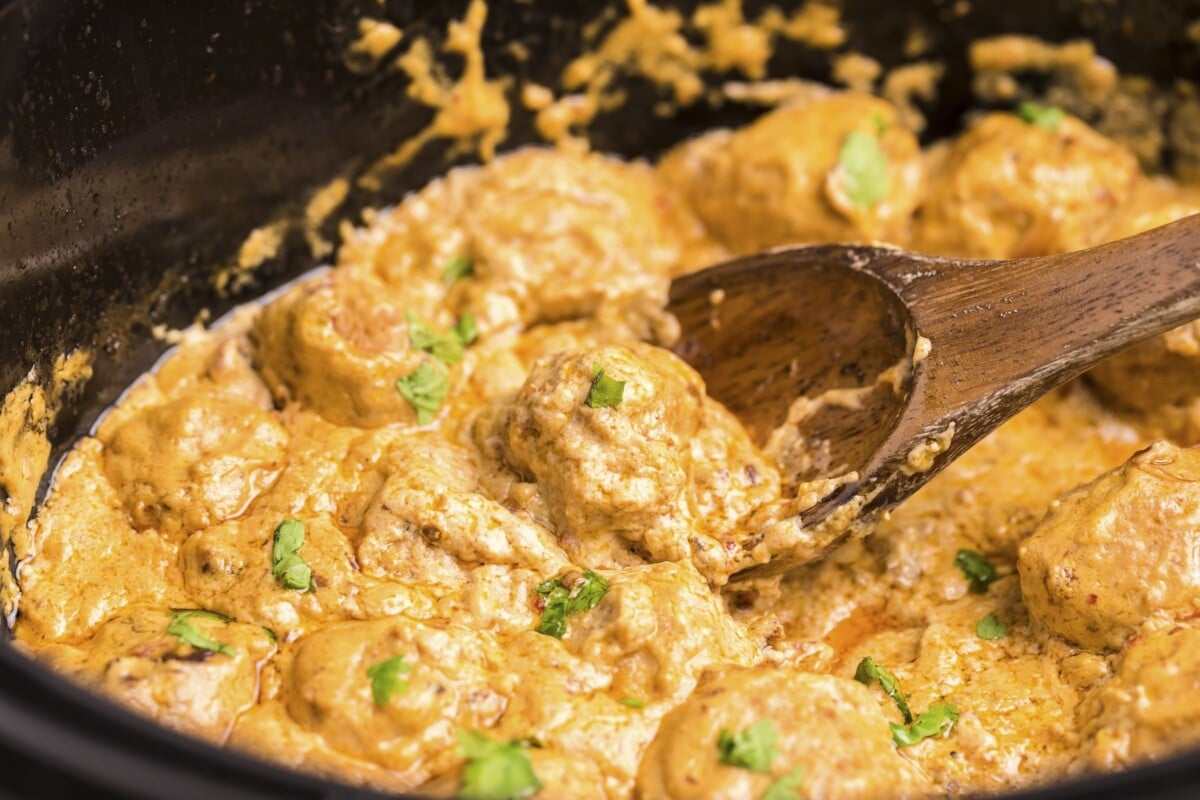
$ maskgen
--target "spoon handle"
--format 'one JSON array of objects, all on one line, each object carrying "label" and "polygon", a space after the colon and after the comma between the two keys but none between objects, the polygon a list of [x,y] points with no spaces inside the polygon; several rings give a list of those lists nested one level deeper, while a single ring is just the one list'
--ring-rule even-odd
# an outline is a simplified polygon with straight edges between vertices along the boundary
[{"label": "spoon handle", "polygon": [[[901,254],[873,259],[862,267],[883,279],[908,304],[917,332],[930,340],[931,349],[914,374],[911,411],[878,456],[883,461],[904,457],[907,447],[955,427],[940,463],[948,463],[1008,418],[1050,390],[1137,341],[1158,334],[1200,315],[1200,214],[1136,236],[1071,254],[1006,261],[966,261]],[[879,502],[890,503],[927,479],[902,475]]]}]

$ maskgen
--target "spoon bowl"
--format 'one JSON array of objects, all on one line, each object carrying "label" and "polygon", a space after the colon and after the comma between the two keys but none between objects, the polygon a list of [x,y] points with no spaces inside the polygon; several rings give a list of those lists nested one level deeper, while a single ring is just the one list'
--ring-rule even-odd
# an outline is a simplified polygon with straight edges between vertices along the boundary
[{"label": "spoon bowl", "polygon": [[[866,520],[900,502],[1000,424],[1047,392],[1129,345],[1200,316],[1200,214],[1124,240],[1073,253],[1007,261],[969,260],[924,256],[885,246],[830,245],[782,248],[730,261],[680,278],[672,284],[669,309],[680,321],[682,333],[674,351],[703,375],[710,394],[738,416],[758,442],[776,455],[789,485],[844,475],[837,489],[798,515],[801,527],[814,530],[832,518],[830,513],[857,497]],[[797,550],[777,553],[733,577],[743,579],[781,573],[818,558],[841,541],[851,528],[831,524]]]},{"label": "spoon bowl", "polygon": [[[705,376],[709,393],[737,415],[760,446],[786,421],[797,397],[815,398],[835,391],[869,389],[883,372],[912,357],[916,334],[911,316],[902,299],[874,274],[843,266],[871,253],[864,249],[832,245],[782,249],[722,264],[674,284],[670,309],[684,324],[684,333],[675,351]],[[795,479],[810,480],[861,468],[883,444],[899,420],[908,401],[908,381],[896,391],[862,392],[861,409],[826,403],[804,422],[810,460],[791,471]]]}]

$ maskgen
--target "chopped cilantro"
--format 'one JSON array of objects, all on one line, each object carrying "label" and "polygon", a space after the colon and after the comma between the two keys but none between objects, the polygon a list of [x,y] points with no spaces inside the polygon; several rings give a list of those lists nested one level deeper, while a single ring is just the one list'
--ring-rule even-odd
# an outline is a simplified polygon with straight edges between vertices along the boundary
[{"label": "chopped cilantro", "polygon": [[216,619],[228,622],[228,619],[214,613],[196,610],[177,610],[172,612],[172,618],[166,632],[178,638],[180,642],[189,645],[198,650],[205,650],[231,656],[235,654],[235,649],[228,645],[209,638],[205,636],[193,626],[190,620],[196,618],[203,618]]},{"label": "chopped cilantro", "polygon": [[1042,128],[1051,132],[1056,131],[1065,116],[1065,112],[1060,108],[1052,106],[1044,106],[1031,102],[1023,102],[1018,105],[1016,113],[1025,122]]},{"label": "chopped cilantro", "polygon": [[871,657],[864,657],[859,663],[854,676],[855,680],[867,685],[873,680],[877,680],[886,694],[894,700],[906,724],[912,723],[913,719],[905,698],[899,688],[896,678],[887,670],[878,664]]},{"label": "chopped cilantro", "polygon": [[413,668],[402,655],[386,659],[369,667],[366,673],[371,682],[371,689],[375,704],[379,707],[386,706],[392,695],[406,692],[409,687],[409,681],[399,677],[411,672]]},{"label": "chopped cilantro", "polygon": [[609,589],[609,583],[601,576],[589,569],[583,573],[582,580],[570,590],[559,577],[545,581],[535,587],[535,592],[544,598],[544,606],[541,619],[537,628],[537,632],[560,639],[566,633],[568,616],[588,611],[596,607]]},{"label": "chopped cilantro", "polygon": [[878,134],[881,135],[885,133],[889,129],[889,125],[883,116],[878,113],[874,113],[871,118]]},{"label": "chopped cilantro", "polygon": [[478,334],[475,317],[472,313],[466,312],[460,317],[452,331],[453,335],[457,338],[462,347],[466,347],[476,341]]},{"label": "chopped cilantro", "polygon": [[629,707],[637,709],[644,708],[646,704],[643,700],[632,697],[623,697],[618,701],[622,704]]},{"label": "chopped cilantro", "polygon": [[457,255],[450,258],[445,264],[442,271],[442,279],[444,283],[451,284],[462,278],[473,275],[474,267],[473,261],[470,257],[463,255]]},{"label": "chopped cilantro", "polygon": [[467,760],[461,775],[461,785],[457,797],[467,800],[517,800],[534,795],[543,785],[535,772],[527,751],[530,742],[523,740],[508,742],[497,742],[476,731],[459,731],[458,738],[458,754]]},{"label": "chopped cilantro", "polygon": [[988,640],[998,639],[1004,637],[1007,631],[1007,624],[1000,622],[994,615],[989,614],[978,621],[975,629],[978,636],[983,639]]},{"label": "chopped cilantro", "polygon": [[273,538],[272,557],[272,573],[285,589],[315,591],[313,580],[311,568],[299,554],[305,538],[305,525],[296,519],[285,519],[275,530]]},{"label": "chopped cilantro", "polygon": [[585,401],[586,405],[592,408],[610,407],[615,408],[621,403],[626,382],[613,379],[605,374],[604,369],[597,365],[593,365],[593,378]]},{"label": "chopped cilantro", "polygon": [[888,161],[876,135],[854,130],[847,135],[840,149],[838,163],[842,170],[842,182],[847,195],[855,205],[864,208],[871,208],[888,194],[890,187],[887,171]]},{"label": "chopped cilantro", "polygon": [[921,713],[911,725],[907,727],[892,723],[891,728],[894,743],[899,747],[907,747],[927,738],[948,735],[958,720],[959,713],[956,707],[949,703],[934,703],[925,711]]},{"label": "chopped cilantro", "polygon": [[762,720],[751,725],[742,731],[734,733],[726,729],[721,729],[717,743],[720,763],[760,773],[769,773],[771,761],[780,753],[774,744],[778,737],[774,723],[769,720]]},{"label": "chopped cilantro", "polygon": [[970,582],[969,588],[972,593],[985,594],[989,584],[998,578],[995,566],[988,562],[984,556],[976,551],[964,548],[958,550],[953,564],[959,568]]},{"label": "chopped cilantro", "polygon": [[449,365],[459,363],[463,357],[463,344],[456,332],[446,335],[441,335],[436,333],[414,313],[410,311],[406,315],[410,341],[413,347],[428,353],[432,355],[444,364]]},{"label": "chopped cilantro", "polygon": [[427,425],[433,420],[450,389],[449,383],[443,371],[429,362],[420,364],[414,372],[399,379],[396,384],[397,391],[406,399],[416,412],[418,425]]},{"label": "chopped cilantro", "polygon": [[804,771],[802,767],[795,767],[786,774],[773,782],[762,795],[760,800],[798,800],[800,787],[803,780]]}]

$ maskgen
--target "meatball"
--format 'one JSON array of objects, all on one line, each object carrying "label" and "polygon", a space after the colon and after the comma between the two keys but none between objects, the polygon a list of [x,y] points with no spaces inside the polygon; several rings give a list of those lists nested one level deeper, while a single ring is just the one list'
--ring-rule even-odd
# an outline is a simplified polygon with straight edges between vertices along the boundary
[{"label": "meatball", "polygon": [[54,492],[31,525],[38,556],[20,564],[19,631],[24,642],[74,641],[92,635],[96,629],[124,608],[139,604],[160,606],[186,605],[190,602],[181,587],[163,578],[171,575],[180,548],[176,539],[139,532],[134,528],[121,496],[104,474],[105,447],[97,438],[85,438],[64,458],[55,474]]},{"label": "meatball", "polygon": [[[564,754],[590,769],[600,768],[595,785],[585,792],[547,793],[548,797],[630,797],[642,752],[652,738],[662,712],[654,710],[653,701],[634,695],[611,695],[605,691],[613,685],[613,667],[567,651],[559,640],[527,629],[504,642],[513,691],[505,715],[493,736],[510,740],[535,734],[547,749]],[[648,704],[639,710],[618,701],[623,698]]]},{"label": "meatball", "polygon": [[[1180,407],[1200,397],[1200,323],[1191,322],[1159,336],[1148,339],[1103,362],[1088,373],[1089,381],[1109,403],[1124,409],[1143,412],[1170,411],[1169,406]],[[1124,238],[1200,212],[1200,195],[1150,182],[1139,192],[1129,213],[1118,222],[1110,238]],[[1180,408],[1178,413],[1169,416],[1181,418],[1173,424],[1171,419],[1165,419],[1173,435],[1189,444],[1200,443],[1196,424],[1188,425],[1186,410]]]},{"label": "meatball", "polygon": [[1089,381],[1096,387],[1103,398],[1118,407],[1133,411],[1152,412],[1164,406],[1184,404],[1200,396],[1200,322],[1193,321],[1166,333],[1146,340],[1103,362],[1088,373]]},{"label": "meatball", "polygon": [[[531,794],[520,796],[535,800],[557,800],[561,798],[592,798],[600,800],[626,796],[605,791],[604,776],[594,763],[575,753],[564,753],[547,744],[542,737],[537,737],[537,745],[525,743],[520,745],[528,758],[530,767],[541,787]],[[422,797],[438,798],[467,796],[463,782],[463,773],[467,765],[464,759],[462,766],[453,772],[442,775],[418,788]],[[526,740],[527,736],[519,736],[515,741],[493,731],[481,732],[487,740],[498,743]]]},{"label": "meatball", "polygon": [[[53,666],[93,686],[107,695],[173,729],[219,742],[224,740],[237,716],[257,701],[259,664],[276,649],[268,633],[258,626],[239,624],[205,612],[171,612],[163,609],[142,607],[130,609],[102,625],[83,650],[58,645],[45,653]],[[211,644],[211,649],[197,646],[168,630],[175,621]]]},{"label": "meatball", "polygon": [[390,287],[403,289],[412,283],[441,285],[443,270],[457,262],[467,273],[449,286],[448,303],[460,313],[472,311],[483,334],[515,324],[525,325],[594,316],[606,309],[630,307],[645,313],[662,307],[671,275],[720,260],[723,251],[707,240],[695,219],[645,164],[631,164],[594,153],[585,154],[530,148],[503,155],[484,167],[461,168],[432,183],[375,221],[374,232],[359,234],[343,255],[343,264],[367,265]]},{"label": "meatball", "polygon": [[[678,560],[689,557],[688,528],[683,500],[687,482],[686,453],[701,420],[702,381],[696,373],[668,351],[646,345],[635,344],[561,353],[538,361],[500,424],[504,461],[536,481],[564,549],[576,564],[608,567],[627,562],[631,546],[653,560]],[[586,401],[599,369],[606,377],[625,382],[622,399],[616,406],[590,407]]]},{"label": "meatball", "polygon": [[530,568],[547,577],[567,567],[568,561],[547,529],[516,515],[498,503],[476,492],[476,472],[465,451],[438,440],[411,439],[398,443],[388,458],[396,467],[365,512],[357,550],[359,562],[368,574],[397,579],[408,585],[430,585],[446,592],[462,586],[466,569],[483,564]]},{"label": "meatball", "polygon": [[119,426],[106,444],[103,469],[120,494],[135,528],[156,530],[168,536],[184,535],[241,515],[254,498],[273,484],[283,466],[287,433],[271,414],[243,401],[190,395],[147,409]]},{"label": "meatball", "polygon": [[680,270],[686,238],[673,228],[668,213],[676,201],[655,181],[653,171],[644,164],[629,164],[597,154],[577,155],[548,150],[527,149],[508,155],[481,172],[467,199],[461,220],[471,236],[475,267],[473,280],[465,282],[465,303],[487,309],[499,296],[511,302],[521,323],[558,321],[594,315],[605,305],[661,305],[665,300],[670,275]]},{"label": "meatball", "polygon": [[[462,468],[461,450],[449,446],[432,433],[392,428],[364,430],[334,426],[309,413],[289,418],[291,435],[287,465],[274,485],[245,517],[195,533],[181,548],[179,562],[184,585],[191,596],[217,611],[272,627],[282,636],[308,628],[313,621],[401,612],[422,617],[430,613],[434,601],[423,586],[408,586],[390,580],[395,576],[358,552],[364,519],[391,475],[402,469],[434,485],[439,479],[454,488],[462,473],[470,476],[470,467]],[[296,519],[305,524],[305,538],[299,555],[311,566],[316,587],[311,593],[283,588],[272,572],[273,532],[286,519]],[[396,559],[398,555],[384,551],[379,558]],[[448,452],[457,456],[448,462],[444,456]]]},{"label": "meatball", "polygon": [[[300,642],[288,676],[287,707],[291,716],[305,728],[322,736],[329,745],[345,754],[375,762],[410,779],[413,786],[452,768],[458,761],[455,753],[458,730],[490,728],[504,712],[506,699],[492,683],[492,666],[503,661],[491,634],[450,624],[433,627],[399,616],[376,621],[343,623],[327,626]],[[379,697],[370,670],[394,658],[403,659],[393,679],[384,681],[392,690]]]},{"label": "meatball", "polygon": [[410,346],[408,311],[433,327],[443,329],[454,323],[448,314],[437,315],[434,309],[418,307],[402,308],[391,301],[383,288],[361,278],[354,282],[339,273],[333,273],[299,285],[264,308],[252,331],[258,366],[279,403],[294,401],[308,407],[335,424],[368,428],[396,422],[416,423],[416,410],[397,389],[397,381],[430,360],[426,354]]},{"label": "meatball", "polygon": [[1079,707],[1079,721],[1083,740],[1079,761],[1092,769],[1112,771],[1143,761],[1155,760],[1200,743],[1200,628],[1172,626],[1137,639],[1126,651],[1113,678],[1093,691]]},{"label": "meatball", "polygon": [[[984,793],[1021,781],[1038,783],[1063,773],[1076,745],[1073,714],[1080,695],[1064,677],[1062,662],[1039,646],[1021,608],[1016,576],[991,583],[985,595],[968,594],[960,600],[929,610],[929,624],[919,631],[915,659],[907,663],[903,656],[905,645],[898,642],[900,652],[889,653],[878,636],[855,656],[872,655],[893,668],[914,714],[936,702],[951,701],[961,714],[950,736],[928,740],[906,751],[937,785],[958,785],[967,794]],[[976,633],[977,622],[990,613],[1009,627],[1001,638],[985,640]],[[895,703],[876,687],[875,697],[891,716],[895,714]],[[843,674],[851,675],[858,662],[844,663]]]},{"label": "meatball", "polygon": [[567,649],[590,663],[613,664],[612,694],[619,697],[632,697],[647,701],[686,697],[702,668],[721,663],[750,664],[756,656],[755,648],[743,626],[726,615],[721,600],[688,562],[652,564],[620,570],[609,577],[610,588],[595,609],[572,618],[563,641]]},{"label": "meatball", "polygon": [[[737,252],[749,252],[785,244],[820,241],[906,240],[911,215],[918,203],[922,178],[921,155],[916,137],[901,125],[896,108],[886,101],[863,94],[837,93],[800,105],[779,108],[737,132],[717,131],[683,144],[666,156],[659,168],[664,181],[679,188],[704,223],[723,244]],[[880,169],[878,192],[851,191],[850,182],[859,174],[848,147],[861,144]]]},{"label": "meatball", "polygon": [[1020,544],[1018,565],[1022,592],[1032,617],[1054,633],[1085,649],[1119,649],[1138,625],[1159,612],[1171,615],[1192,613],[1200,603],[1200,566],[1195,555],[1200,546],[1200,449],[1182,449],[1163,441],[1136,454],[1124,465],[1061,498],[1030,537]]},{"label": "meatball", "polygon": [[1139,176],[1135,155],[1071,117],[1063,118],[1054,130],[1025,122],[1011,113],[994,113],[983,117],[952,143],[939,164],[931,170],[929,190],[921,210],[916,232],[917,247],[939,254],[988,258],[1007,258],[1072,251],[1103,242],[1119,210],[1128,202]]},{"label": "meatball", "polygon": [[[836,798],[891,798],[924,796],[933,790],[915,766],[899,753],[892,741],[887,719],[880,711],[871,690],[852,679],[800,672],[777,667],[764,666],[730,670],[697,688],[691,697],[667,715],[644,757],[638,774],[637,791],[642,800],[700,798],[760,798],[773,782],[802,768],[804,796]],[[760,773],[719,762],[718,742],[722,732],[739,733],[752,726],[770,724],[777,735],[768,773]],[[820,740],[814,739],[814,725],[820,728]]]},{"label": "meatball", "polygon": [[360,572],[355,562],[353,549],[345,534],[324,515],[303,513],[297,517],[305,526],[304,540],[298,554],[312,570],[312,590],[287,589],[272,572],[274,533],[279,524],[288,516],[265,510],[246,519],[219,525],[194,534],[181,546],[179,562],[184,585],[191,596],[215,611],[272,628],[281,638],[290,639],[328,620],[377,616],[385,610],[412,613],[430,603],[417,589],[389,583],[383,585]]}]

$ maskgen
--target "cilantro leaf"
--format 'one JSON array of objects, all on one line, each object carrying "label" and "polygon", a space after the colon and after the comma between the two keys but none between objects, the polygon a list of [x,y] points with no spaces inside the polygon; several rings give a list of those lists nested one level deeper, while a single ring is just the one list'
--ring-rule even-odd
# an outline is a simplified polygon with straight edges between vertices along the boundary
[{"label": "cilantro leaf", "polygon": [[959,568],[970,582],[970,592],[977,594],[985,594],[989,584],[998,578],[995,566],[988,562],[984,556],[976,551],[964,548],[958,550],[953,564]]},{"label": "cilantro leaf", "polygon": [[585,401],[586,405],[592,408],[610,407],[615,408],[621,403],[626,382],[617,380],[605,375],[605,371],[597,365],[593,365],[593,378]]},{"label": "cilantro leaf", "polygon": [[724,728],[720,731],[717,743],[720,763],[759,773],[769,773],[771,761],[779,754],[779,750],[773,746],[779,735],[773,722],[769,720],[762,720],[751,725],[742,731],[734,733]]},{"label": "cilantro leaf", "polygon": [[536,632],[562,639],[567,629],[567,617],[588,611],[596,607],[609,589],[609,583],[601,576],[590,570],[586,570],[581,579],[571,590],[558,578],[550,579],[535,586],[535,592],[544,598],[544,605],[541,619]]},{"label": "cilantro leaf", "polygon": [[305,525],[296,519],[286,519],[274,531],[272,551],[272,573],[285,589],[315,591],[311,568],[299,554],[305,538]]},{"label": "cilantro leaf", "polygon": [[464,348],[476,341],[478,334],[475,317],[471,312],[466,312],[460,317],[452,331],[453,334]]},{"label": "cilantro leaf", "polygon": [[1031,102],[1021,102],[1016,109],[1017,115],[1025,122],[1052,132],[1056,131],[1065,116],[1065,112],[1060,108],[1052,106],[1044,106]]},{"label": "cilantro leaf", "polygon": [[414,372],[399,379],[396,384],[397,391],[406,399],[416,412],[418,425],[427,425],[434,419],[445,397],[449,394],[450,386],[445,374],[437,367],[427,362],[420,364]]},{"label": "cilantro leaf", "polygon": [[181,643],[189,645],[198,650],[205,650],[231,656],[237,651],[229,645],[216,641],[205,636],[193,626],[190,620],[194,618],[213,618],[228,622],[228,618],[208,612],[195,610],[173,611],[171,621],[167,629],[167,633],[178,638]]},{"label": "cilantro leaf", "polygon": [[539,633],[561,639],[566,632],[567,626],[566,618],[569,599],[569,592],[558,579],[541,583],[534,590],[545,599],[541,618],[536,629]]},{"label": "cilantro leaf", "polygon": [[930,705],[928,709],[920,714],[910,726],[906,727],[894,723],[890,725],[894,743],[899,747],[907,747],[931,737],[948,735],[958,720],[959,712],[952,703],[936,703]]},{"label": "cilantro leaf", "polygon": [[626,706],[637,709],[644,708],[646,704],[643,700],[633,697],[624,697],[617,701]]},{"label": "cilantro leaf", "polygon": [[1007,624],[1000,622],[994,615],[989,614],[978,621],[975,629],[978,637],[987,640],[992,640],[1004,637],[1007,631]]},{"label": "cilantro leaf", "polygon": [[451,284],[462,278],[472,276],[474,271],[474,265],[473,261],[469,256],[461,255],[457,255],[450,258],[444,265],[441,276],[444,283]]},{"label": "cilantro leaf", "polygon": [[410,673],[414,666],[405,661],[404,656],[400,655],[381,661],[369,667],[366,673],[371,682],[372,693],[376,706],[381,707],[386,706],[392,695],[406,692],[410,685],[408,681],[400,677],[400,675]]},{"label": "cilantro leaf", "polygon": [[432,355],[444,364],[449,365],[461,362],[463,355],[463,344],[455,333],[447,335],[441,335],[436,333],[414,313],[410,311],[406,315],[410,341],[413,347],[428,353]]},{"label": "cilantro leaf", "polygon": [[887,172],[888,160],[881,147],[877,136],[859,131],[853,131],[846,136],[840,149],[838,162],[842,172],[842,182],[847,195],[854,204],[862,208],[870,208],[885,197],[891,188]]},{"label": "cilantro leaf", "polygon": [[855,680],[869,686],[872,680],[876,680],[888,696],[894,700],[906,724],[911,723],[913,719],[905,698],[899,688],[897,680],[892,674],[869,657],[864,657],[859,663],[854,676]]},{"label": "cilantro leaf", "polygon": [[802,785],[804,772],[803,767],[796,767],[772,783],[759,800],[798,800],[800,787]]},{"label": "cilantro leaf", "polygon": [[542,787],[542,783],[536,774],[526,749],[528,745],[526,741],[498,742],[490,739],[477,730],[458,732],[458,754],[467,760],[461,775],[461,785],[457,797],[467,800],[517,800],[533,795]]}]

